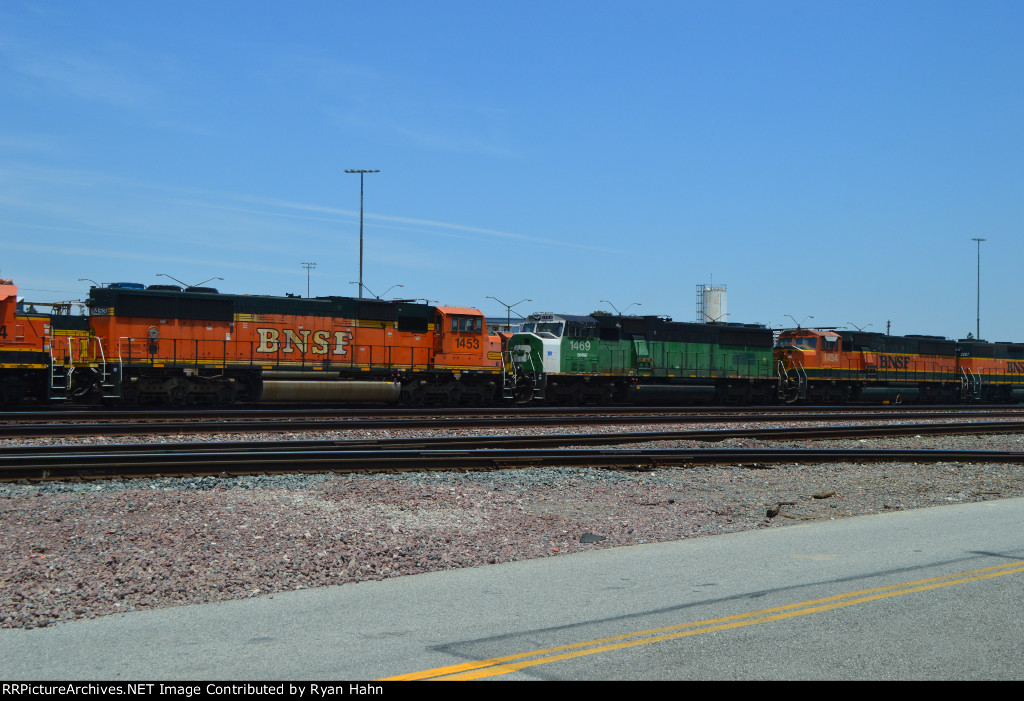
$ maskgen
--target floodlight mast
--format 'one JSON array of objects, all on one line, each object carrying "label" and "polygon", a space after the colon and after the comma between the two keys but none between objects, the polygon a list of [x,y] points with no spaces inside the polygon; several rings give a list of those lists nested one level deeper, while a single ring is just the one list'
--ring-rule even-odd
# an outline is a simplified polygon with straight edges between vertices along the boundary
[{"label": "floodlight mast", "polygon": [[977,301],[976,336],[977,340],[981,341],[980,328],[980,244],[988,239],[983,238],[974,238],[970,239],[977,242]]},{"label": "floodlight mast", "polygon": [[367,173],[378,173],[381,171],[373,169],[345,169],[345,173],[360,175],[360,238],[359,261],[359,298],[363,298],[363,206],[364,184],[364,175]]}]

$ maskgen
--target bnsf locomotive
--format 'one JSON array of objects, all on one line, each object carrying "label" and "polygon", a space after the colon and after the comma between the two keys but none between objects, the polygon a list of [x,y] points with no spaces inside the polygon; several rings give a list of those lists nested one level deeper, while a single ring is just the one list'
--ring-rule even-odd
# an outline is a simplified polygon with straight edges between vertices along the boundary
[{"label": "bnsf locomotive", "polygon": [[681,323],[657,316],[585,316],[533,314],[516,334],[493,335],[479,309],[342,297],[306,298],[219,294],[215,289],[122,283],[90,288],[87,316],[70,315],[70,304],[58,305],[50,315],[23,308],[12,281],[0,279],[0,402],[67,400],[112,403],[191,405],[242,402],[379,402],[415,405],[490,404],[503,401],[564,403],[775,403],[1024,401],[1024,344],[799,328],[782,331],[773,343],[773,330],[758,325]]},{"label": "bnsf locomotive", "polygon": [[578,316],[536,313],[527,318],[520,333],[512,335],[507,345],[511,355],[510,372],[505,374],[515,397],[561,403],[628,401],[648,403],[773,403],[779,388],[772,360],[772,330],[757,325],[680,323],[656,316]]},{"label": "bnsf locomotive", "polygon": [[782,331],[776,343],[775,356],[779,370],[781,400],[791,403],[802,401],[831,403],[848,401],[937,402],[981,401],[992,402],[1024,402],[1024,344],[992,343],[970,339],[954,341],[934,336],[891,336],[879,333],[802,329]]},{"label": "bnsf locomotive", "polygon": [[90,342],[88,319],[83,316],[70,316],[70,304],[60,306],[59,311],[64,313],[43,314],[31,309],[22,309],[17,297],[17,288],[11,280],[0,280],[0,404],[12,404],[27,398],[38,400],[67,399],[68,385],[74,368],[89,365],[88,350]]},{"label": "bnsf locomotive", "polygon": [[0,345],[5,400],[14,401],[26,397],[56,399],[74,398],[145,404],[225,404],[241,401],[309,401],[491,404],[501,392],[501,338],[489,334],[483,314],[475,309],[343,297],[305,298],[218,294],[215,289],[117,284],[89,290],[89,318],[77,317],[86,325],[71,342],[73,353],[60,343],[57,317],[14,316],[13,285],[4,301],[4,312],[19,331],[17,353],[13,344]]},{"label": "bnsf locomotive", "polygon": [[505,377],[513,388],[506,392],[521,400],[573,403],[592,401],[629,401],[649,403],[724,403],[961,402],[965,401],[1024,402],[1024,344],[991,343],[969,339],[955,341],[933,336],[890,336],[885,334],[800,328],[782,331],[773,345],[771,329],[749,325],[675,323],[660,317],[595,316],[587,317],[535,313],[508,342],[512,362]]}]

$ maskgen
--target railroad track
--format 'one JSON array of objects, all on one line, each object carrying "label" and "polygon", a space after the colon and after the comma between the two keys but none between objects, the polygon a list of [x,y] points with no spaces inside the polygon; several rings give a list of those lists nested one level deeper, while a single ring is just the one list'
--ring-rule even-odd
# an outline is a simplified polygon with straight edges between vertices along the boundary
[{"label": "railroad track", "polygon": [[1024,422],[989,422],[957,425],[929,424],[747,429],[521,436],[494,436],[323,441],[296,441],[156,444],[101,446],[29,446],[0,448],[0,479],[46,479],[76,477],[115,477],[163,474],[244,474],[280,471],[326,470],[330,471],[503,468],[540,465],[583,465],[643,468],[677,465],[736,464],[754,466],[788,463],[851,461],[864,462],[911,461],[1024,462],[1024,453],[1013,451],[968,451],[789,448],[785,449],[675,448],[587,449],[578,446],[653,442],[666,440],[712,442],[729,439],[796,440],[963,433],[1024,433]]},{"label": "railroad track", "polygon": [[9,409],[0,414],[0,423],[132,421],[278,419],[430,418],[533,416],[615,416],[646,415],[699,416],[708,414],[745,416],[761,414],[783,415],[796,414],[870,414],[876,416],[909,414],[1004,415],[1024,415],[1024,405],[857,405],[825,406],[787,405],[766,407],[704,406],[618,406],[542,407],[514,405],[505,407],[476,408],[460,407],[419,409],[373,408],[287,407],[170,409],[139,407],[127,409],[87,408],[40,410]]},{"label": "railroad track", "polygon": [[770,465],[842,462],[900,462],[933,463],[939,462],[1014,463],[1024,462],[1021,452],[993,451],[896,450],[841,449],[829,450],[805,449],[587,449],[565,450],[537,449],[482,450],[378,451],[330,450],[306,452],[248,451],[176,454],[160,453],[122,455],[115,463],[106,455],[96,455],[92,461],[78,461],[72,466],[61,460],[47,467],[37,466],[4,467],[5,479],[65,479],[71,477],[121,477],[165,475],[207,475],[230,476],[256,473],[310,471],[386,471],[444,469],[505,469],[518,467],[557,466],[616,467],[647,470],[663,467],[728,464],[761,469]]},{"label": "railroad track", "polygon": [[768,423],[793,422],[857,421],[876,420],[882,417],[901,420],[930,419],[1024,418],[1024,412],[1001,409],[965,413],[956,411],[905,411],[897,413],[859,412],[828,413],[791,411],[767,414],[735,413],[697,413],[619,414],[538,413],[439,417],[435,416],[330,418],[312,420],[304,418],[249,418],[242,420],[216,420],[211,417],[191,418],[187,420],[104,421],[86,420],[61,421],[43,420],[0,423],[0,439],[67,436],[169,435],[177,434],[321,431],[343,431],[365,429],[404,430],[409,429],[446,429],[550,427],[568,424],[577,425],[704,423],[710,424],[754,421]]}]

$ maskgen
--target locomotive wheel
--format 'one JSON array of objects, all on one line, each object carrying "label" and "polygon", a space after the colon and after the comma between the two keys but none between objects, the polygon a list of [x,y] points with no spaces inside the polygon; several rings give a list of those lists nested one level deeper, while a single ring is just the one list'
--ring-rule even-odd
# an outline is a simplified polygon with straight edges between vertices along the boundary
[{"label": "locomotive wheel", "polygon": [[72,376],[72,386],[70,391],[70,395],[73,401],[77,403],[92,403],[98,401],[101,396],[98,373],[95,369],[90,368],[80,370]]},{"label": "locomotive wheel", "polygon": [[793,404],[799,402],[799,386],[797,382],[789,378],[788,377],[781,389],[781,394],[783,403],[788,404]]},{"label": "locomotive wheel", "polygon": [[407,403],[411,406],[423,406],[425,402],[426,396],[424,390],[419,387],[409,390]]},{"label": "locomotive wheel", "polygon": [[463,397],[463,393],[462,389],[457,383],[452,386],[450,386],[447,392],[447,400],[449,405],[458,406],[461,402]]},{"label": "locomotive wheel", "polygon": [[532,383],[525,378],[520,378],[515,387],[513,401],[517,404],[525,404],[530,402],[533,400],[534,390]]}]

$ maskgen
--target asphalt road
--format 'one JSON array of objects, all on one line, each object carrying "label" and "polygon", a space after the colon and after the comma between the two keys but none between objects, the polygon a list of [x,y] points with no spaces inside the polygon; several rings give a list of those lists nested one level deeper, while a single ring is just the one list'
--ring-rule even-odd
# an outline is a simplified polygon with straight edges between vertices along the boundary
[{"label": "asphalt road", "polygon": [[123,614],[29,631],[0,630],[0,678],[7,680],[346,680],[466,678],[510,680],[867,679],[1024,679],[1024,614],[1024,498],[800,524],[791,527],[633,547],[289,593],[232,602]]}]

